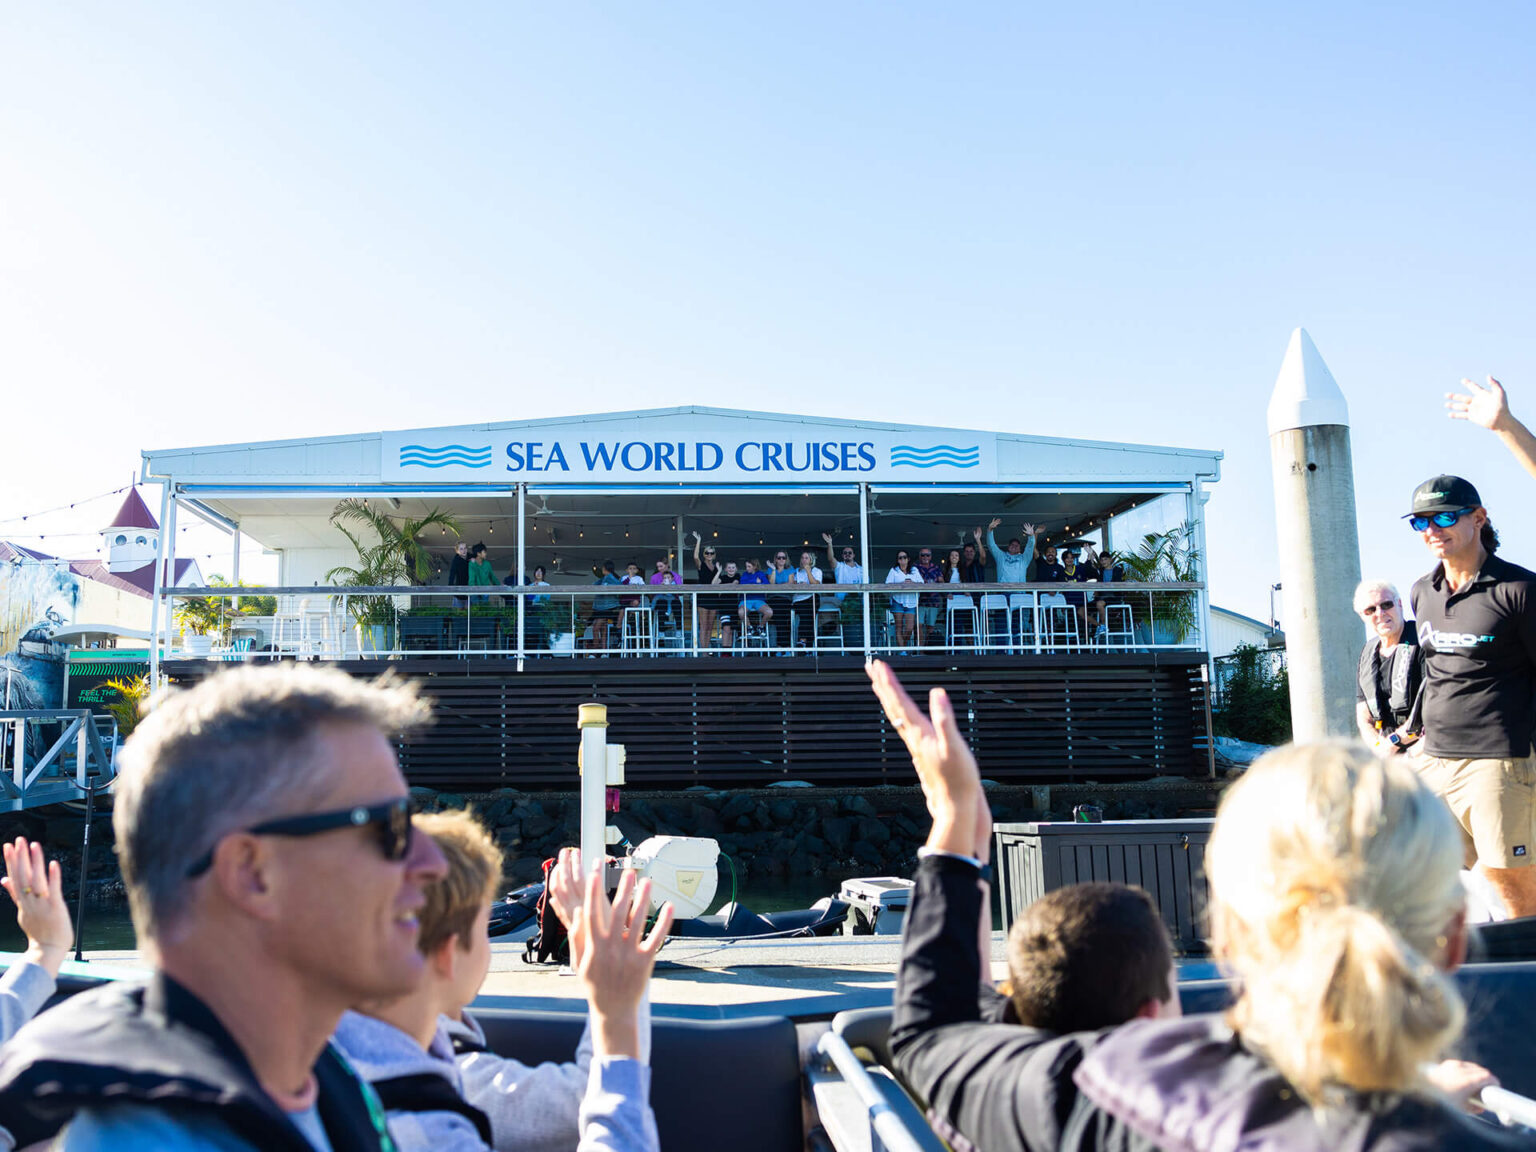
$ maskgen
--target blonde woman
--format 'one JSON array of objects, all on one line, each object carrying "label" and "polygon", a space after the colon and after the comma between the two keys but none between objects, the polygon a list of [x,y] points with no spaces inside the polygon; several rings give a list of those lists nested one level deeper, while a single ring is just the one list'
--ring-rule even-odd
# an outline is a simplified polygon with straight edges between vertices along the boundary
[{"label": "blonde woman", "polygon": [[[959,732],[953,705],[941,688],[931,690],[929,717],[910,699],[886,664],[875,660],[868,671],[891,724],[910,750],[933,821],[908,914],[891,1032],[895,1065],[927,1099],[958,1102],[941,1116],[975,1146],[998,1152],[1059,1148],[1152,1152],[1156,1149],[1348,1149],[1364,1152],[1452,1149],[1530,1148],[1532,1139],[1470,1119],[1456,1103],[1492,1081],[1483,1068],[1441,1059],[1462,1034],[1465,1009],[1448,975],[1464,958],[1466,938],[1459,831],[1451,815],[1402,758],[1378,758],[1358,745],[1332,743],[1282,748],[1260,759],[1224,796],[1206,855],[1215,953],[1243,990],[1228,1014],[1183,1017],[1154,1010],[1106,1032],[1005,1038],[978,1019],[976,910],[984,907],[992,821],[976,763]],[[967,1058],[923,1080],[924,1052],[941,1044],[963,1045]],[[946,960],[924,970],[923,957]]]},{"label": "blonde woman", "polygon": [[[1358,746],[1331,743],[1285,747],[1262,758],[1223,798],[1206,856],[1214,951],[1243,989],[1229,1013],[1167,1022],[1134,1022],[1111,1034],[1088,1055],[1076,1077],[1080,1095],[1064,1141],[1087,1133],[1124,1150],[1202,1146],[1203,1135],[1224,1131],[1230,1146],[1381,1149],[1531,1147],[1531,1139],[1468,1119],[1424,1074],[1459,1040],[1466,1013],[1449,974],[1464,959],[1466,939],[1459,830],[1449,812],[1403,760],[1380,758]],[[1490,1080],[1473,1065],[1436,1068],[1434,1080],[1469,1093]]]}]

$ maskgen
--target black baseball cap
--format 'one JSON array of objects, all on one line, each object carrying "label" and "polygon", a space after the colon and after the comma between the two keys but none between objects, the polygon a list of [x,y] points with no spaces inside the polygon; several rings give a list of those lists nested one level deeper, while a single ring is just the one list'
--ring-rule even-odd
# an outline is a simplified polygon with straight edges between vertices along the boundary
[{"label": "black baseball cap", "polygon": [[1412,511],[1402,518],[1432,514],[1444,511],[1458,511],[1464,508],[1481,507],[1482,503],[1476,488],[1465,479],[1451,475],[1439,475],[1424,481],[1414,491],[1412,499]]}]

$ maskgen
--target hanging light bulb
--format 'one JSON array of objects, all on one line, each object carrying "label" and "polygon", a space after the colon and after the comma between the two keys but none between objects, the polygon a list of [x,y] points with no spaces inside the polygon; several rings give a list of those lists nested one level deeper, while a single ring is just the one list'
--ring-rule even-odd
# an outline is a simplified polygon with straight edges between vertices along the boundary
[{"label": "hanging light bulb", "polygon": [[718,530],[714,530],[712,533],[713,538],[718,538]]}]

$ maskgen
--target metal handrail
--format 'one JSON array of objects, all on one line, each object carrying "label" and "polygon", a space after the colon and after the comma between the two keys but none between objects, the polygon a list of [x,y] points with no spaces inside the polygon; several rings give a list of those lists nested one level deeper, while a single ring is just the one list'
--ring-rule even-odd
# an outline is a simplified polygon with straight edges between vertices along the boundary
[{"label": "metal handrail", "polygon": [[1498,1086],[1490,1086],[1482,1089],[1479,1095],[1479,1102],[1497,1117],[1504,1126],[1519,1125],[1536,1130],[1536,1101]]},{"label": "metal handrail", "polygon": [[924,1146],[905,1125],[875,1084],[871,1076],[843,1038],[834,1031],[827,1031],[818,1040],[817,1051],[831,1062],[865,1107],[873,1135],[872,1146],[892,1152],[925,1152]]}]

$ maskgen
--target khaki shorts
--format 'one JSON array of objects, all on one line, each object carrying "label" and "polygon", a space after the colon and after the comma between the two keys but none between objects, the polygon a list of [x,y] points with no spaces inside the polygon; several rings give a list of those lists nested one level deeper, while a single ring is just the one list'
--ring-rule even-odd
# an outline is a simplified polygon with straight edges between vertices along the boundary
[{"label": "khaki shorts", "polygon": [[1520,868],[1536,863],[1536,754],[1517,759],[1447,759],[1424,755],[1410,760],[1426,784],[1446,801],[1462,830],[1465,862],[1469,868],[1475,861],[1492,868]]}]

